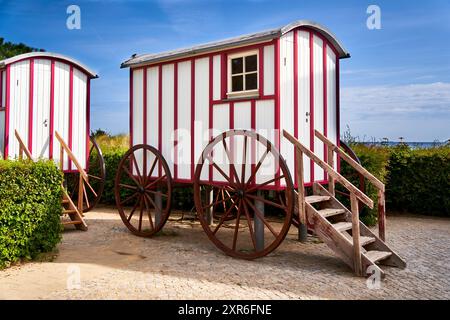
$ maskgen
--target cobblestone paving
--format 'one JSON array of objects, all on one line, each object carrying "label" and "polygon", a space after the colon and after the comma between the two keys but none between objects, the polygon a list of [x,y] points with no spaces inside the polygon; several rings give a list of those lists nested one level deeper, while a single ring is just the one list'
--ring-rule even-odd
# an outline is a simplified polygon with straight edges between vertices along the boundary
[{"label": "cobblestone paving", "polygon": [[[224,255],[210,242],[197,223],[169,222],[161,235],[151,239],[138,238],[129,233],[114,210],[109,208],[100,208],[88,215],[89,232],[66,231],[60,249],[60,255],[52,262],[30,263],[0,271],[0,298],[10,297],[40,299],[262,299],[450,299],[450,220],[446,219],[411,216],[393,216],[388,218],[388,242],[407,262],[408,266],[405,270],[383,267],[387,277],[382,281],[380,289],[368,289],[366,279],[354,277],[350,269],[324,244],[312,237],[304,245],[295,241],[297,231],[292,227],[286,240],[275,252],[264,258],[254,261],[237,260]],[[66,290],[74,266],[80,270],[81,282],[79,289]]]}]

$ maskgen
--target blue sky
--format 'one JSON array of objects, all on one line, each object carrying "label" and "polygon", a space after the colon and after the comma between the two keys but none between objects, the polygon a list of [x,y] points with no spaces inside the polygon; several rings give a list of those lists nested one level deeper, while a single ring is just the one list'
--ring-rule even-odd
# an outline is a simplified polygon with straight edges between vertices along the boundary
[{"label": "blue sky", "polygon": [[[157,1],[124,0],[56,1],[0,1],[0,36],[9,41],[23,42],[31,46],[72,56],[94,69],[101,77],[92,82],[92,127],[105,129],[112,133],[128,132],[128,71],[119,68],[121,62],[134,53],[158,52],[277,27],[299,19],[314,20],[330,28],[353,56],[341,62],[341,84],[342,128],[350,127],[352,134],[366,139],[387,137],[394,141],[402,135],[409,141],[422,141],[445,140],[450,138],[450,1],[439,0],[431,1],[356,1],[272,1],[266,0],[230,1],[163,0]],[[81,7],[81,30],[66,29],[66,9],[71,3]],[[369,30],[366,26],[367,8],[371,3],[381,7],[381,30]]]}]

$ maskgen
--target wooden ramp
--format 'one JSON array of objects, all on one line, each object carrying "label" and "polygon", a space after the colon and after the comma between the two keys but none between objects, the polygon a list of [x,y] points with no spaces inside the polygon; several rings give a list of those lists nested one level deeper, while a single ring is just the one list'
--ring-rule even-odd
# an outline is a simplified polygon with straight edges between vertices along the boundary
[{"label": "wooden ramp", "polygon": [[[82,214],[83,206],[83,189],[79,190],[79,197],[77,206],[74,203],[63,186],[62,204],[63,208],[61,220],[62,225],[73,225],[77,230],[87,231],[88,228]],[[58,133],[59,132],[55,132],[55,136],[59,141],[61,146],[60,155],[62,160],[65,151],[67,153],[69,158],[76,167],[80,174],[80,179],[87,179],[87,174],[79,163],[70,149]],[[17,130],[15,130],[15,136],[19,143],[19,160],[23,159],[24,153],[30,161],[33,159],[31,154]],[[61,171],[63,171],[63,164],[61,161],[60,166]],[[66,216],[71,220],[64,219]],[[84,187],[84,184],[79,184]]]},{"label": "wooden ramp", "polygon": [[[402,268],[406,267],[405,261],[385,243],[385,219],[384,196],[384,184],[362,167],[324,136],[316,131],[316,136],[323,141],[328,148],[328,163],[322,160],[291,135],[284,130],[283,135],[295,145],[297,154],[297,175],[298,183],[296,209],[299,219],[299,239],[305,239],[305,235],[300,233],[306,230],[302,225],[313,232],[325,243],[359,276],[366,276],[378,272],[383,278],[385,274],[379,265],[387,265]],[[378,195],[378,214],[379,230],[377,235],[373,232],[359,220],[359,208],[360,202],[373,209],[373,201],[340,174],[333,169],[334,152],[338,153],[344,161],[346,161],[360,173],[379,190]],[[318,183],[313,183],[313,195],[306,195],[303,180],[303,155],[307,156],[327,172],[329,181],[328,190]],[[345,187],[350,193],[351,211],[335,198],[335,182]]]}]

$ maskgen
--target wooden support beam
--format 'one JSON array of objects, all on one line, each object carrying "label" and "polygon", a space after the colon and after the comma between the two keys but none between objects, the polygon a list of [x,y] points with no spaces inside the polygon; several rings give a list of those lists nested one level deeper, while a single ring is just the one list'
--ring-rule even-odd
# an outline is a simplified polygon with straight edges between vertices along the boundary
[{"label": "wooden support beam", "polygon": [[352,192],[350,195],[351,204],[352,220],[352,230],[353,246],[354,254],[353,258],[354,262],[354,270],[357,276],[362,276],[362,265],[361,256],[360,233],[359,209],[358,199]]},{"label": "wooden support beam", "polygon": [[297,179],[297,189],[298,197],[297,195],[298,207],[299,222],[298,229],[298,238],[300,242],[306,242],[307,238],[306,216],[305,199],[304,175],[303,154],[300,149],[296,148],[297,168],[297,173],[296,171]]}]

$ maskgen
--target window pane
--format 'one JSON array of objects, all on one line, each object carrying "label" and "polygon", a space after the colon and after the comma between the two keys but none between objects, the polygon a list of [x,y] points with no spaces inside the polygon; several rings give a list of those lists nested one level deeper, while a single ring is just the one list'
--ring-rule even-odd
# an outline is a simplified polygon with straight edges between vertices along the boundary
[{"label": "window pane", "polygon": [[243,76],[241,75],[237,76],[233,76],[232,79],[232,92],[241,91],[243,91]]},{"label": "window pane", "polygon": [[245,75],[246,79],[246,90],[250,90],[257,89],[257,73],[252,73],[254,74],[249,74]]},{"label": "window pane", "polygon": [[251,55],[253,56],[249,56],[245,57],[245,64],[246,72],[255,71],[257,71],[257,55]]},{"label": "window pane", "polygon": [[232,74],[244,73],[243,72],[243,57],[239,58],[232,59],[231,63],[232,67]]}]

